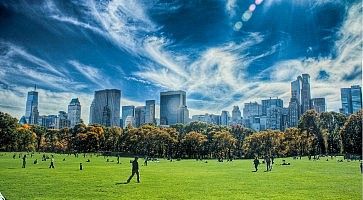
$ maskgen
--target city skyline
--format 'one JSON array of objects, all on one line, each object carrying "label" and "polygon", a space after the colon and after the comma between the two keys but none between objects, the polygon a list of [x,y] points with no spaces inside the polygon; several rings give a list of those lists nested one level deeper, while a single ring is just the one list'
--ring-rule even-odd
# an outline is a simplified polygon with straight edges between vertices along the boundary
[{"label": "city skyline", "polygon": [[[116,88],[122,91],[121,105],[143,106],[148,99],[156,99],[156,115],[159,119],[159,95],[160,91],[179,90],[186,91],[190,116],[204,113],[220,114],[222,110],[232,111],[233,106],[238,105],[242,111],[244,103],[279,97],[284,101],[284,107],[288,107],[291,96],[290,91],[290,84],[298,75],[306,73],[311,77],[311,98],[325,97],[328,111],[338,111],[341,106],[339,89],[361,84],[361,14],[359,1],[348,2],[324,1],[276,1],[266,0],[256,7],[250,20],[244,21],[241,30],[235,30],[235,26],[251,2],[241,1],[224,1],[220,0],[203,4],[178,1],[171,3],[161,3],[149,4],[143,1],[125,1],[100,4],[92,0],[81,6],[74,3],[64,4],[53,1],[42,3],[26,3],[19,1],[8,2],[0,0],[0,23],[2,27],[0,33],[0,110],[11,114],[19,118],[24,115],[26,96],[36,82],[39,88],[38,112],[42,115],[56,114],[61,110],[65,110],[71,98],[78,98],[83,108],[81,112],[83,121],[88,122],[90,106],[94,91],[109,88]],[[294,8],[294,15],[289,18],[289,7]],[[21,33],[32,32],[31,39]],[[308,17],[299,17],[306,13],[308,9]],[[116,13],[127,13],[127,17]],[[288,16],[282,19],[279,14]]]}]

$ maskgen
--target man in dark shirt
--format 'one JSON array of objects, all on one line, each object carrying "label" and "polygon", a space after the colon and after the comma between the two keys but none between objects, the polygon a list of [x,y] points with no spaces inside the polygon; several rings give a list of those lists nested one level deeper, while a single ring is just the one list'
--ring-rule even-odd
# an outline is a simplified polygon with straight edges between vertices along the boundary
[{"label": "man in dark shirt", "polygon": [[25,168],[26,164],[26,155],[24,155],[22,159],[23,160],[22,164],[22,168]]},{"label": "man in dark shirt", "polygon": [[259,161],[257,157],[256,157],[253,162],[255,167],[255,172],[259,171],[258,170]]},{"label": "man in dark shirt", "polygon": [[127,181],[127,183],[129,183],[131,179],[132,179],[136,172],[137,178],[137,182],[140,183],[139,176],[139,168],[138,161],[138,157],[134,157],[136,158],[132,161],[129,162],[132,163],[132,174]]},{"label": "man in dark shirt", "polygon": [[267,169],[266,171],[271,171],[271,164],[270,166],[271,162],[270,157],[266,155],[265,158],[266,165]]}]

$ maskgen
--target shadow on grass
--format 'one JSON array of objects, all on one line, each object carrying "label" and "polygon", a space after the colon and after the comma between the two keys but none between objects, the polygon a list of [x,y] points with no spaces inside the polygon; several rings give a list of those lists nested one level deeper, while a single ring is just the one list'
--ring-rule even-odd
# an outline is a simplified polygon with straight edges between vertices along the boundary
[{"label": "shadow on grass", "polygon": [[118,183],[114,184],[117,185],[128,184],[128,182],[120,182]]}]

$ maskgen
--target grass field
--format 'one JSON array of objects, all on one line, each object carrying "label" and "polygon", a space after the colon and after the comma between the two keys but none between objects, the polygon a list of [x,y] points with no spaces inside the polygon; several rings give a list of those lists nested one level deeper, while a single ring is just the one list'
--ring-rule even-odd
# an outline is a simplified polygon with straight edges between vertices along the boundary
[{"label": "grass field", "polygon": [[[141,184],[136,183],[136,177],[128,184],[122,184],[129,176],[131,171],[130,158],[121,158],[121,164],[116,164],[116,157],[108,157],[115,162],[108,162],[102,157],[93,156],[90,163],[85,162],[88,158],[70,156],[57,154],[55,158],[55,169],[49,169],[49,161],[41,162],[41,154],[35,154],[35,157],[27,159],[27,165],[25,169],[21,168],[22,160],[17,157],[13,160],[12,153],[3,153],[0,157],[0,192],[9,200],[24,199],[166,199],[305,199],[362,199],[362,176],[360,172],[358,161],[338,163],[336,159],[330,160],[308,161],[306,157],[301,160],[285,159],[291,166],[281,166],[282,159],[275,159],[275,164],[271,172],[264,172],[265,165],[260,165],[258,172],[253,172],[252,160],[238,160],[220,163],[215,160],[208,160],[208,163],[192,160],[173,161],[161,160],[157,162],[149,162],[148,166],[141,166],[144,159],[139,159],[141,179]],[[79,171],[79,162],[83,163],[84,170]],[[40,163],[32,164],[36,157]]]}]

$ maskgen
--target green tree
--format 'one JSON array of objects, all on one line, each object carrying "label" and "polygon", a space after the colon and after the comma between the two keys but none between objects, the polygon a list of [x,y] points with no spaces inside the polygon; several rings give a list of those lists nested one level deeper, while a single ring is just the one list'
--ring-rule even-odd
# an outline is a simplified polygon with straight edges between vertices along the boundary
[{"label": "green tree", "polygon": [[10,115],[6,113],[0,112],[0,149],[7,151],[12,151],[16,150],[17,144],[17,134],[16,130],[18,126],[17,122],[18,120]]},{"label": "green tree", "polygon": [[362,121],[362,110],[360,110],[360,111],[356,113],[349,116],[342,129],[341,128],[341,133],[343,144],[344,152],[349,154],[353,154],[362,155]]}]

